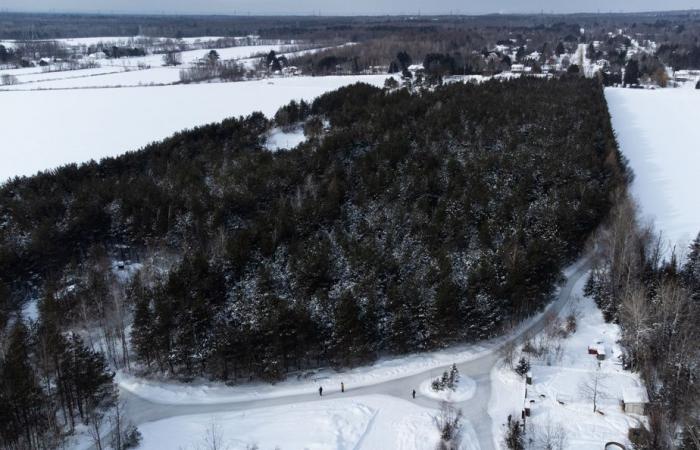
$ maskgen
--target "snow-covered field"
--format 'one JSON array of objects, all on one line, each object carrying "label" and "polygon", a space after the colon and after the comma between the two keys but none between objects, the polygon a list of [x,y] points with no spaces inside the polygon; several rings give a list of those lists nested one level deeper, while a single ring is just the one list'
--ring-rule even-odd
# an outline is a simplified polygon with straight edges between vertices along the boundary
[{"label": "snow-covered field", "polygon": [[[105,66],[101,67],[84,69],[53,71],[46,71],[39,68],[15,69],[0,71],[0,76],[4,73],[10,73],[15,72],[15,76],[17,80],[17,85],[12,85],[2,86],[2,89],[35,89],[41,85],[35,83],[74,78],[90,77],[121,72],[125,70],[123,67]],[[23,72],[19,73],[20,69]]]},{"label": "snow-covered field", "polygon": [[[153,85],[172,84],[180,81],[179,73],[181,68],[175,67],[158,67],[146,69],[140,69],[133,67],[123,67],[116,66],[103,66],[97,69],[90,69],[71,71],[54,72],[45,74],[35,74],[18,77],[21,83],[1,87],[6,90],[37,90],[91,88],[102,87],[143,86]],[[31,78],[36,78],[36,81],[31,81]]]},{"label": "snow-covered field", "polygon": [[[68,71],[44,72],[38,67],[23,69],[7,69],[0,71],[0,75],[5,74],[14,75],[19,83],[0,87],[5,90],[68,89],[77,88],[104,87],[137,86],[157,84],[172,84],[180,81],[179,74],[181,69],[189,67],[209,53],[210,49],[198,49],[181,52],[182,65],[173,67],[164,67],[163,55],[155,54],[139,57],[130,57],[96,60],[102,67],[95,69]],[[273,50],[279,53],[297,49],[297,46],[283,45],[256,45],[216,49],[221,60],[239,60],[243,65],[252,66],[257,59],[252,56],[267,53]]]},{"label": "snow-covered field", "polygon": [[[580,299],[561,312],[564,316],[573,310],[578,311],[577,331],[562,341],[561,359],[548,362],[535,359],[531,360],[532,385],[527,386],[527,399],[525,381],[511,369],[498,364],[491,372],[492,394],[489,404],[489,412],[494,422],[494,446],[502,445],[508,415],[518,420],[525,404],[532,405],[532,416],[527,418],[528,433],[526,437],[535,439],[534,449],[544,448],[539,441],[547,428],[554,431],[559,428],[566,436],[566,450],[586,450],[602,448],[605,443],[611,441],[626,443],[628,429],[638,424],[642,417],[623,413],[620,402],[624,388],[639,388],[642,384],[638,376],[622,369],[619,350],[616,343],[619,339],[619,325],[606,323],[592,299],[583,297],[582,293],[585,277],[577,283],[575,290]],[[606,359],[598,364],[597,356],[588,354],[588,346],[600,341],[607,354]],[[598,372],[597,412],[593,412],[593,405],[589,387],[593,385]]]},{"label": "snow-covered field", "polygon": [[28,175],[65,164],[118,155],[164,138],[180,130],[222,120],[227,117],[243,115],[259,110],[270,117],[281,106],[294,99],[310,100],[324,93],[355,82],[364,82],[379,86],[384,84],[385,75],[359,76],[295,77],[232,83],[220,83],[113,89],[95,89],[0,92],[0,126],[3,136],[3,144],[0,148],[0,183],[14,176]]},{"label": "snow-covered field", "polygon": [[645,218],[654,220],[657,228],[670,245],[677,245],[678,250],[685,251],[687,244],[700,232],[700,178],[697,173],[700,166],[700,127],[697,122],[700,115],[700,90],[685,87],[652,90],[608,88],[605,92],[612,118],[612,123],[622,151],[627,158],[635,174],[635,180],[632,186],[632,193],[641,206],[641,210]]},{"label": "snow-covered field", "polygon": [[[205,48],[180,52],[182,65],[165,67],[162,54],[153,54],[141,57],[126,57],[115,59],[101,59],[94,61],[102,67],[89,69],[73,70],[63,70],[66,68],[56,64],[50,66],[9,69],[0,69],[0,75],[11,75],[15,77],[14,84],[0,85],[1,90],[28,90],[69,89],[103,87],[147,86],[152,85],[172,84],[180,82],[180,70],[191,67],[198,61],[206,57],[210,50]],[[241,46],[217,49],[220,60],[235,61],[252,70],[263,55],[273,50],[279,55],[283,54],[289,58],[319,51],[325,48],[308,48],[299,50],[298,45],[263,45]],[[349,43],[338,47],[353,44]],[[51,67],[51,72],[47,71]]]},{"label": "snow-covered field", "polygon": [[[211,441],[211,430],[217,431],[222,444],[219,448],[244,449],[255,444],[262,449],[373,449],[426,450],[435,448],[439,436],[432,419],[436,411],[418,406],[407,401],[381,395],[373,395],[343,399],[337,399],[248,410],[244,411],[182,416],[144,424],[139,427],[144,439],[139,449],[148,450],[164,449],[195,449],[204,447],[208,434]],[[464,431],[462,450],[476,449],[476,439],[472,430],[467,426]]]}]

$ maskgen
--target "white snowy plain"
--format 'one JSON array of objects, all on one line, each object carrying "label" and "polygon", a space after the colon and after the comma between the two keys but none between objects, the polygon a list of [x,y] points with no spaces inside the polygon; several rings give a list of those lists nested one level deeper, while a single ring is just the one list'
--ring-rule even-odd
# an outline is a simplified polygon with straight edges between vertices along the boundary
[{"label": "white snowy plain", "polygon": [[612,123],[622,152],[628,159],[635,176],[631,191],[641,207],[641,211],[646,221],[654,220],[657,230],[661,231],[669,251],[673,244],[682,254],[686,250],[690,241],[696,237],[700,228],[700,178],[697,173],[700,166],[700,128],[698,121],[700,114],[700,90],[685,87],[650,90],[640,89],[606,88],[605,93],[612,119]]},{"label": "white snowy plain", "polygon": [[38,171],[51,169],[67,163],[82,162],[118,155],[130,150],[136,150],[151,142],[158,141],[184,129],[258,111],[270,117],[281,106],[294,99],[310,100],[324,93],[359,81],[382,87],[387,75],[365,75],[360,76],[294,77],[243,82],[181,85],[156,87],[7,92],[0,92],[0,131],[3,135],[3,144],[0,148],[0,184],[13,176],[32,175]]},{"label": "white snowy plain", "polygon": [[[153,450],[167,448],[188,450],[203,448],[208,430],[219,430],[222,447],[233,450],[250,448],[253,444],[262,449],[373,449],[426,450],[434,448],[440,437],[433,421],[436,411],[418,406],[408,401],[382,395],[370,395],[346,399],[337,399],[255,409],[239,412],[229,412],[180,416],[143,424],[138,426],[144,438],[139,448],[143,450]],[[471,427],[466,423],[461,450],[476,450],[477,440]]]},{"label": "white snowy plain", "polygon": [[[199,49],[181,52],[183,65],[164,67],[163,57],[159,53],[140,57],[128,57],[96,60],[102,67],[92,69],[62,70],[60,66],[55,64],[49,67],[39,67],[8,69],[0,69],[0,75],[13,75],[16,79],[16,84],[0,85],[0,90],[40,90],[143,86],[175,84],[180,82],[180,70],[194,66],[198,60],[206,57],[210,49]],[[251,70],[260,59],[258,55],[265,54],[272,50],[289,58],[317,52],[331,47],[298,50],[297,45],[255,45],[216,49],[221,60],[235,61]],[[346,43],[336,47],[341,47],[354,44]]]}]

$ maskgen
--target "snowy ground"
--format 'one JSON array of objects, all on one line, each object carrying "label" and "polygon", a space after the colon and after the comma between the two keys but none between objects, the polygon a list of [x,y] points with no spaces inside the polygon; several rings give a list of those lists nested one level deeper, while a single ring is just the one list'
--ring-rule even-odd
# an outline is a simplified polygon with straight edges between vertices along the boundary
[{"label": "snowy ground", "polygon": [[[434,448],[439,438],[433,419],[437,411],[417,406],[407,401],[381,395],[371,395],[351,398],[302,403],[243,411],[181,416],[148,423],[139,426],[144,438],[139,449],[152,450],[165,448],[189,450],[204,447],[207,431],[219,430],[223,448],[244,449],[256,443],[261,449],[371,449],[426,450]],[[467,425],[464,430],[463,450],[476,450],[474,431]]]},{"label": "snowy ground", "polygon": [[281,106],[294,99],[310,100],[324,93],[355,82],[364,82],[379,86],[384,85],[385,75],[359,76],[295,77],[246,82],[202,84],[134,88],[7,92],[0,92],[0,126],[3,136],[3,144],[0,148],[0,183],[14,176],[28,175],[65,164],[118,155],[164,138],[183,129],[218,121],[231,116],[246,115],[259,110],[270,117]]},{"label": "snowy ground", "polygon": [[697,122],[700,115],[700,91],[689,87],[651,90],[608,88],[605,92],[612,118],[612,123],[622,151],[627,158],[635,174],[635,180],[632,186],[632,193],[641,206],[642,213],[648,219],[653,219],[666,240],[677,245],[679,250],[683,251],[700,230],[700,177],[696,174],[700,163],[700,127]]},{"label": "snowy ground", "polygon": [[305,138],[302,127],[288,131],[283,130],[279,128],[273,128],[267,137],[265,145],[266,148],[272,151],[276,151],[282,149],[291,149],[305,141]]},{"label": "snowy ground", "polygon": [[[54,72],[43,74],[35,74],[18,77],[21,83],[2,87],[3,89],[15,91],[32,90],[65,89],[112,87],[160,85],[176,83],[180,81],[179,75],[180,67],[161,67],[145,69],[139,69],[135,67],[124,67],[118,66],[103,66],[97,69],[90,69],[70,71]],[[35,77],[37,81],[28,81]]]},{"label": "snowy ground", "polygon": [[[163,54],[153,54],[141,57],[126,57],[115,59],[102,59],[94,61],[102,67],[89,69],[67,70],[55,64],[50,66],[0,70],[0,75],[14,75],[16,84],[0,85],[0,90],[35,90],[143,86],[175,84],[180,82],[180,71],[192,66],[207,55],[211,49],[197,49],[181,52],[182,65],[164,67]],[[260,55],[268,54],[272,49],[278,54],[291,58],[318,51],[331,47],[301,49],[296,45],[252,45],[215,49],[221,61],[235,61],[249,69],[253,69],[260,59]],[[352,42],[338,46],[353,45]]]},{"label": "snowy ground", "polygon": [[[627,443],[627,430],[644,418],[623,413],[620,402],[623,388],[642,386],[639,376],[622,370],[616,343],[619,339],[619,326],[605,322],[600,311],[591,299],[583,297],[581,291],[585,281],[585,276],[576,284],[575,293],[581,299],[569,305],[561,314],[565,315],[574,308],[579,314],[577,331],[562,341],[562,356],[549,361],[535,359],[531,360],[532,385],[527,387],[523,379],[512,370],[499,364],[491,371],[492,395],[489,405],[489,413],[493,420],[495,446],[502,445],[507,417],[519,418],[525,403],[532,404],[532,417],[528,418],[528,437],[535,437],[534,449],[543,448],[538,438],[550,423],[550,429],[562,428],[566,435],[566,450],[586,450],[600,448],[608,441]],[[597,404],[598,412],[593,412],[592,398],[586,392],[586,385],[591,385],[597,370],[600,375]],[[599,366],[595,356],[588,354],[588,346],[600,341],[608,356]],[[541,334],[532,340],[540,338]]]}]

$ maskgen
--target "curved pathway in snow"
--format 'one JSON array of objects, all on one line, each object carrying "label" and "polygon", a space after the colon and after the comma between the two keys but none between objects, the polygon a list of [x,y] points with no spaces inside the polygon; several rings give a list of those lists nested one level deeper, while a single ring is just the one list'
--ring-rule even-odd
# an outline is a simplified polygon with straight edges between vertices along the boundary
[{"label": "curved pathway in snow", "polygon": [[[315,389],[306,394],[284,396],[222,403],[182,404],[163,404],[139,396],[133,392],[125,389],[120,390],[121,397],[126,403],[125,414],[136,425],[168,418],[185,415],[237,411],[307,402],[320,402],[334,399],[372,395],[388,395],[413,402],[417,405],[433,409],[439,409],[440,401],[419,395],[412,400],[412,389],[417,389],[427,378],[436,378],[444,371],[450,369],[451,364],[438,367],[415,374],[360,387],[346,386],[344,394],[338,389],[325,388],[323,397],[319,397],[318,393]],[[498,351],[505,343],[515,340],[527,333],[533,334],[543,330],[545,323],[545,314],[540,314],[537,318],[499,342],[499,344],[470,360],[456,363],[462,377],[469,377],[476,385],[474,396],[465,401],[455,402],[454,405],[462,410],[465,419],[469,421],[478,439],[478,445],[483,450],[495,450],[492,429],[492,420],[488,413],[488,405],[491,395],[491,385],[490,372],[500,357]],[[561,288],[556,299],[548,307],[546,311],[558,314],[570,300],[573,288],[579,279],[590,270],[592,258],[588,256],[583,258],[573,267],[565,285]]]}]

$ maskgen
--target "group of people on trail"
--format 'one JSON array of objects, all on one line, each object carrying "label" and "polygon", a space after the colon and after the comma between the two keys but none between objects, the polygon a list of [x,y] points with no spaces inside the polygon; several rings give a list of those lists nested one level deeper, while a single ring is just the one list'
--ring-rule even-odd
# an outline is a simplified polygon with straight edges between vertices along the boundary
[{"label": "group of people on trail", "polygon": [[[345,387],[344,382],[341,382],[341,392],[344,393],[345,391]],[[319,386],[319,396],[322,396],[323,394],[323,387],[321,386]]]},{"label": "group of people on trail", "polygon": [[[345,387],[344,382],[341,382],[341,393],[344,393],[345,391]],[[321,386],[320,385],[318,390],[319,392],[319,396],[322,396],[323,394],[323,387]],[[416,397],[416,391],[414,388],[412,391],[412,398],[415,399]]]}]

